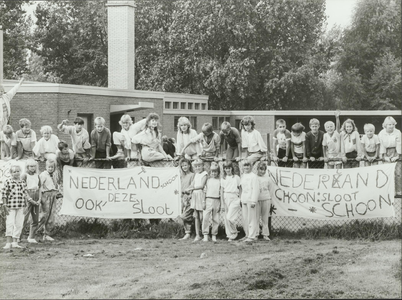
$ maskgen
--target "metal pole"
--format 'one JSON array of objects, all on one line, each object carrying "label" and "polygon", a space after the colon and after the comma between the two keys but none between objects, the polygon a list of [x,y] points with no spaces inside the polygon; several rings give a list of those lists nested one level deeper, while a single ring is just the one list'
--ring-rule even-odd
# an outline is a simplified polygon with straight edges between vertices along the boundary
[{"label": "metal pole", "polygon": [[0,85],[4,84],[3,83],[3,32],[1,24],[0,26]]}]

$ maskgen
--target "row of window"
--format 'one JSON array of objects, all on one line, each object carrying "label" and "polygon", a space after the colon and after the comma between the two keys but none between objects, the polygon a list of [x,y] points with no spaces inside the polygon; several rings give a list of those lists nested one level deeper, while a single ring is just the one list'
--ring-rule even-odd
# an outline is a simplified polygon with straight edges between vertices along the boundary
[{"label": "row of window", "polygon": [[165,109],[179,109],[179,103],[180,103],[180,109],[184,109],[193,110],[191,109],[200,110],[206,110],[206,103],[198,103],[184,102],[173,102],[165,101]]}]

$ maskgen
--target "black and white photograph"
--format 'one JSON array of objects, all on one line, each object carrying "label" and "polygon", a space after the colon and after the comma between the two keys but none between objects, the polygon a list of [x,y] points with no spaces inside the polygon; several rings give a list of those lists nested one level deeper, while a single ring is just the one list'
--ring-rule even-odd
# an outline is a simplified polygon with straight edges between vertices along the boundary
[{"label": "black and white photograph", "polygon": [[401,148],[402,112],[402,51],[401,0],[0,0],[0,285],[0,299],[402,299],[402,152]]}]

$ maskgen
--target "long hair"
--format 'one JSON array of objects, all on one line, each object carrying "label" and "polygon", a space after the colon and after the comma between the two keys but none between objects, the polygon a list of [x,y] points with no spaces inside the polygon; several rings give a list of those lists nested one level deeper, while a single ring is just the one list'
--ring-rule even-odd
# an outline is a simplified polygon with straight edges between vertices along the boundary
[{"label": "long hair", "polygon": [[158,127],[160,127],[159,119],[160,119],[158,114],[156,113],[150,113],[146,118],[146,123],[145,127],[146,129],[149,128],[149,124],[150,120],[155,120],[157,121],[157,125],[154,129],[155,133],[157,138],[159,138],[159,132]]}]

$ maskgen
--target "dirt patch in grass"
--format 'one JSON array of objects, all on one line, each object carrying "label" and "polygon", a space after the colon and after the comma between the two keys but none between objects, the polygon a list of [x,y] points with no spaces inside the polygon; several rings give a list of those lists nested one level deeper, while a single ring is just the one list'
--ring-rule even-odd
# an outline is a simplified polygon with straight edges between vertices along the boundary
[{"label": "dirt patch in grass", "polygon": [[[223,240],[213,243],[182,241],[175,239],[63,239],[52,243],[48,242],[35,245],[22,243],[27,249],[0,252],[0,279],[1,299],[36,299],[163,298],[302,298],[306,299],[317,298],[401,298],[401,244],[399,240],[377,242],[336,240],[300,240],[278,239],[268,242],[261,241],[248,245],[240,242],[232,243]],[[0,242],[5,243],[5,239],[0,237]]]}]

